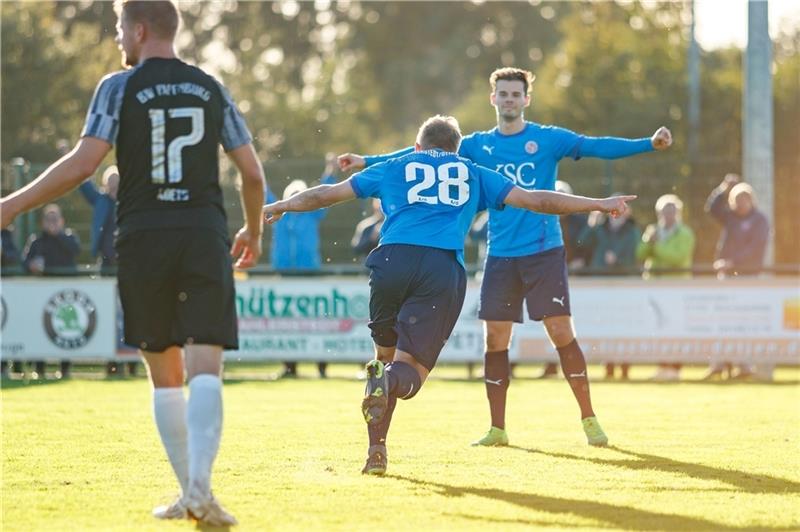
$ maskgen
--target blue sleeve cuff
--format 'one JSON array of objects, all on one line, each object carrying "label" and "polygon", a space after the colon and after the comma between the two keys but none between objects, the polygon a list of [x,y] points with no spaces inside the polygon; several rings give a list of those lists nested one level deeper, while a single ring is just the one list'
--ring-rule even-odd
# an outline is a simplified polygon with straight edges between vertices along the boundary
[{"label": "blue sleeve cuff", "polygon": [[351,178],[347,181],[349,181],[351,187],[358,198],[365,198],[366,196],[360,188],[356,181]]},{"label": "blue sleeve cuff", "polygon": [[509,182],[505,184],[505,185],[498,196],[498,204],[492,207],[496,210],[503,210],[505,207],[505,200],[510,192],[515,187],[515,183]]}]

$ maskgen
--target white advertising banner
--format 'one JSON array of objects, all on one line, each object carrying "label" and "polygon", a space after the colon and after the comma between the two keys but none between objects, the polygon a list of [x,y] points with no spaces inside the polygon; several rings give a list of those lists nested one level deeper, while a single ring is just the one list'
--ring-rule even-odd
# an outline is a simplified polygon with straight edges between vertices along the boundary
[{"label": "white advertising banner", "polygon": [[14,278],[1,280],[0,296],[2,307],[2,327],[1,331],[2,357],[6,359],[42,359],[51,358],[64,359],[96,358],[109,359],[114,356],[116,349],[116,279],[50,278],[32,279]]},{"label": "white advertising banner", "polygon": [[[571,280],[571,304],[577,335],[589,361],[642,362],[678,361],[703,364],[716,361],[800,364],[800,288],[796,279],[664,280],[577,278]],[[365,361],[374,355],[368,324],[369,288],[366,278],[309,277],[305,278],[262,277],[236,282],[236,304],[239,315],[240,350],[227,355],[230,360]],[[115,280],[66,278],[12,279],[2,281],[2,355],[4,359],[47,358],[113,358],[117,349],[117,313]],[[460,319],[440,358],[442,362],[482,362],[484,348],[482,325],[477,318],[479,284],[470,281]],[[510,358],[517,362],[558,360],[540,324],[526,320],[525,324],[515,326]]]},{"label": "white advertising banner", "polygon": [[[796,279],[665,280],[613,279],[573,279],[571,283],[571,305],[577,336],[588,359],[593,361],[644,362],[680,361],[704,363],[717,361],[792,364],[800,364],[800,288]],[[541,327],[526,325],[516,329],[518,360],[556,360]]]}]

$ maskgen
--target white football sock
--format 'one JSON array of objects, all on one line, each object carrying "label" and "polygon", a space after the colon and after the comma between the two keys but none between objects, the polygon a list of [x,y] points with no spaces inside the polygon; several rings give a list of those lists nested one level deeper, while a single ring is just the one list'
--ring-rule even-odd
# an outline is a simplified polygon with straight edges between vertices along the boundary
[{"label": "white football sock", "polygon": [[211,471],[220,443],[223,413],[222,408],[222,383],[219,377],[209,374],[200,374],[191,379],[189,383],[189,395],[187,413],[189,468],[190,490],[193,496],[205,498],[210,497],[210,483]]},{"label": "white football sock", "polygon": [[154,388],[153,397],[154,417],[162,443],[184,494],[188,489],[189,476],[186,413],[186,400],[181,386],[176,388]]}]

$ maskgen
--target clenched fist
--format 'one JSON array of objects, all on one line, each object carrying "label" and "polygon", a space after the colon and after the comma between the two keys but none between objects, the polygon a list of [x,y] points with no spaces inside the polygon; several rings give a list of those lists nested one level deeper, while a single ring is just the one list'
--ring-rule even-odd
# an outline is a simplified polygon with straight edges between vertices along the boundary
[{"label": "clenched fist", "polygon": [[672,142],[672,136],[670,130],[667,128],[662,126],[655,132],[651,138],[651,142],[654,149],[660,151],[665,150],[671,146]]}]

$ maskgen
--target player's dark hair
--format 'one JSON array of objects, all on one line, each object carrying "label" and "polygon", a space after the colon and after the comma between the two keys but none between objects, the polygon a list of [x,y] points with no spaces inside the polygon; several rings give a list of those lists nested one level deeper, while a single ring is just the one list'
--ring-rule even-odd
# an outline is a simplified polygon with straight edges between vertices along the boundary
[{"label": "player's dark hair", "polygon": [[164,0],[116,0],[116,7],[119,14],[124,13],[127,19],[134,23],[142,23],[158,38],[170,40],[174,39],[177,31],[180,19],[178,11],[173,2]]},{"label": "player's dark hair", "polygon": [[490,76],[489,80],[491,87],[493,93],[496,89],[496,84],[498,80],[517,81],[521,81],[524,86],[525,93],[528,94],[535,79],[535,75],[529,71],[512,67],[505,67],[494,70]]},{"label": "player's dark hair", "polygon": [[416,141],[423,150],[438,148],[448,152],[457,152],[462,138],[458,122],[454,117],[441,115],[436,115],[426,120],[421,126],[418,133]]}]

